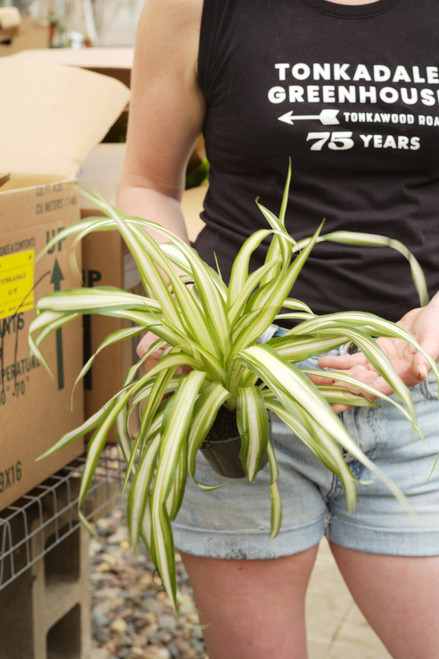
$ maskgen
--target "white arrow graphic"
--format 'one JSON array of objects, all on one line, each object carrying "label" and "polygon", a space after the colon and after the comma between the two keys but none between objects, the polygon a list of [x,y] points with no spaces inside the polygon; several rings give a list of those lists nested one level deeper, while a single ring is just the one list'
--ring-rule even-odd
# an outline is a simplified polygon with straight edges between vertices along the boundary
[{"label": "white arrow graphic", "polygon": [[299,116],[294,114],[292,110],[283,115],[277,119],[293,126],[295,121],[302,120],[319,120],[324,125],[337,125],[340,123],[337,117],[339,110],[335,109],[325,109],[321,111],[319,115],[303,115]]}]

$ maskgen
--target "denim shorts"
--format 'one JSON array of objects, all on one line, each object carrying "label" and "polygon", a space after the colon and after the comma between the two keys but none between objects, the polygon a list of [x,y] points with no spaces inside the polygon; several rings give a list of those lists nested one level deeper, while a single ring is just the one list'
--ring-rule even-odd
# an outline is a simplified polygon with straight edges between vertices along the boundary
[{"label": "denim shorts", "polygon": [[[173,526],[176,547],[184,552],[205,557],[239,559],[264,559],[290,555],[303,551],[317,544],[323,536],[341,546],[370,553],[407,556],[439,556],[439,464],[431,473],[439,448],[439,410],[438,385],[434,375],[430,373],[428,379],[412,388],[411,392],[416,406],[418,422],[424,435],[423,441],[394,405],[380,401],[376,408],[354,408],[342,413],[341,417],[351,435],[368,457],[394,481],[405,494],[416,514],[414,519],[381,481],[374,478],[363,465],[355,460],[350,461],[351,471],[361,480],[374,482],[357,486],[358,498],[355,512],[347,513],[341,481],[325,468],[302,442],[276,417],[272,416],[272,439],[279,466],[279,486],[283,507],[282,526],[277,537],[270,540],[270,468],[265,465],[252,484],[245,479],[225,479],[214,472],[200,453],[198,457],[196,477],[206,484],[226,480],[224,487],[205,493],[189,479],[183,505]],[[302,363],[302,367],[317,368],[317,357]],[[332,352],[345,355],[347,347],[343,346]]]}]

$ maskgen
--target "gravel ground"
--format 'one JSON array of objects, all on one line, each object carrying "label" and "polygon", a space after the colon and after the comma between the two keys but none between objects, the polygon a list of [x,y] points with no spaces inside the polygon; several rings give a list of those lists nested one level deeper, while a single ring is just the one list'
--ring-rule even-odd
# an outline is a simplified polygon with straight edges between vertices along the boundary
[{"label": "gravel ground", "polygon": [[[110,514],[96,522],[96,530],[104,541],[103,545],[91,538],[90,549],[92,596],[92,648],[91,659],[208,659],[196,613],[183,611],[176,617],[169,599],[154,572],[153,566],[144,549],[134,556],[129,547],[123,511],[116,507]],[[193,603],[191,590],[185,570],[177,553],[178,583],[183,594]]]}]

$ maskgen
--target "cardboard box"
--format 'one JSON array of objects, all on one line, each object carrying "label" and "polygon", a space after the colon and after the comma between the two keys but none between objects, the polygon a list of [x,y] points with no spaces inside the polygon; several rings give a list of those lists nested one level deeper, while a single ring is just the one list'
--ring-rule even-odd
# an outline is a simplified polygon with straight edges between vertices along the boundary
[{"label": "cardboard box", "polygon": [[35,62],[66,65],[83,68],[98,73],[112,77],[118,80],[128,87],[130,86],[131,71],[134,57],[134,47],[100,47],[98,48],[85,48],[75,49],[65,48],[33,49],[25,50],[15,55],[15,57],[25,59],[30,59]]},{"label": "cardboard box", "polygon": [[19,10],[15,7],[0,7],[0,43],[10,43],[17,35],[19,31],[21,23],[21,16]]},{"label": "cardboard box", "polygon": [[[119,235],[115,233],[100,233],[87,236],[82,242],[82,250],[84,281],[87,286],[100,285],[111,285],[135,292],[141,292],[139,279],[134,262]],[[26,50],[16,55],[16,59],[56,63],[61,65],[78,67],[114,78],[129,86],[134,53],[134,48],[104,48],[64,49]],[[89,190],[96,189],[114,204],[116,187],[125,153],[125,144],[110,142],[127,133],[128,107],[126,107],[105,137],[107,144],[98,144],[81,166],[78,177],[80,187]],[[91,369],[84,379],[84,396],[85,416],[88,417],[100,408],[122,385],[127,369],[137,358],[135,351],[138,342],[134,340],[109,347],[97,357]],[[127,325],[121,320],[97,316],[84,318],[84,359],[94,353],[104,338],[111,332]],[[80,196],[81,218],[100,213],[85,198]],[[117,441],[113,428],[109,434],[109,442]]]},{"label": "cardboard box", "polygon": [[[100,47],[98,48],[56,48],[23,50],[15,55],[15,57],[32,61],[78,67],[97,73],[108,76],[120,81],[126,86],[130,87],[131,72],[135,50],[131,47],[118,48]],[[125,141],[128,119],[128,106],[120,114],[117,120],[104,137],[105,141],[111,143]]]},{"label": "cardboard box", "polygon": [[47,21],[33,19],[31,16],[23,16],[21,25],[17,34],[11,42],[0,43],[0,57],[10,56],[25,49],[47,49],[49,40],[49,30]]},{"label": "cardboard box", "polygon": [[3,92],[0,108],[0,172],[11,172],[10,176],[0,175],[4,182],[0,190],[0,354],[1,361],[0,400],[0,509],[10,504],[82,452],[84,444],[80,441],[40,463],[34,461],[64,433],[80,424],[83,418],[83,394],[81,386],[77,390],[72,412],[70,406],[71,389],[83,363],[82,323],[77,321],[64,327],[46,340],[43,347],[54,374],[54,380],[29,354],[27,335],[37,299],[48,292],[80,285],[70,269],[68,241],[62,242],[35,264],[35,257],[49,239],[61,229],[80,219],[76,178],[77,168],[126,105],[129,95],[128,89],[116,80],[78,69],[20,60],[12,57],[0,59],[0,76]]}]

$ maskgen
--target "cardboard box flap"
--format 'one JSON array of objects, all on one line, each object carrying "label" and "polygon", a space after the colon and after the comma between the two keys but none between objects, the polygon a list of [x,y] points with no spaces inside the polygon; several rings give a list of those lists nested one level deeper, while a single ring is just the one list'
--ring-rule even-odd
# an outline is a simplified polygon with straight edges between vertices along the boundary
[{"label": "cardboard box flap", "polygon": [[134,54],[134,48],[130,47],[119,47],[115,48],[103,47],[96,47],[92,48],[82,48],[76,49],[62,48],[36,49],[24,50],[14,55],[15,58],[36,60],[90,69],[97,71],[124,69],[131,69],[133,64]]},{"label": "cardboard box flap", "polygon": [[5,30],[17,27],[21,24],[21,16],[18,8],[14,7],[0,7],[0,28]]},{"label": "cardboard box flap", "polygon": [[0,107],[0,171],[16,174],[54,174],[70,177],[76,176],[81,165],[94,146],[100,142],[127,105],[130,93],[127,87],[115,79],[79,68],[41,62],[36,62],[12,56],[0,59],[0,84],[2,100]]},{"label": "cardboard box flap", "polygon": [[4,172],[0,172],[0,187],[6,183],[10,180],[11,175],[9,172],[5,173]]}]

